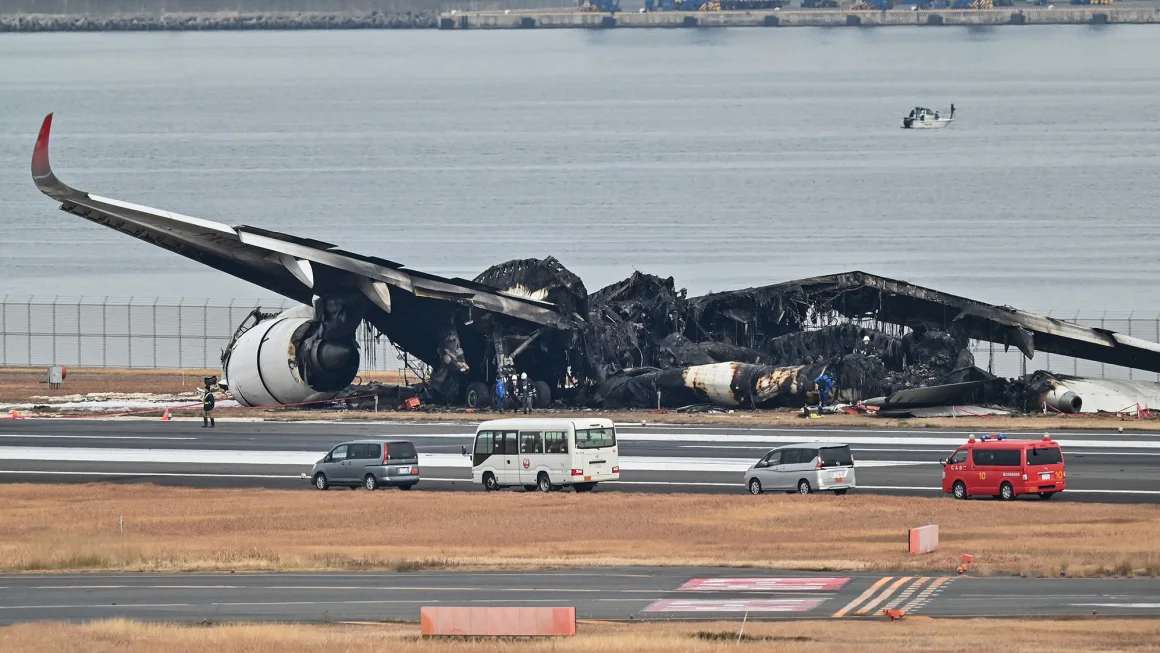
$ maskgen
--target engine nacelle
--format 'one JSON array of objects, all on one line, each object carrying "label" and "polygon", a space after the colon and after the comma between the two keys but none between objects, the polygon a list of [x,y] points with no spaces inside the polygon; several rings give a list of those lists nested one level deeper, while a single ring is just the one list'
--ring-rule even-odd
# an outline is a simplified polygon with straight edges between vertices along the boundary
[{"label": "engine nacelle", "polygon": [[329,399],[347,386],[357,373],[359,357],[356,343],[352,336],[323,340],[318,337],[319,324],[312,306],[298,306],[256,324],[237,337],[227,354],[223,368],[224,384],[235,399],[243,406],[285,405]]}]

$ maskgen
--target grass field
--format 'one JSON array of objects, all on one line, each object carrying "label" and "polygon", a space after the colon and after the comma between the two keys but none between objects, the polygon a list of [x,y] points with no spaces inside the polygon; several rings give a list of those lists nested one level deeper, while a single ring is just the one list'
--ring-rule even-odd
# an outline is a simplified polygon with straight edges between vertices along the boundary
[{"label": "grass field", "polygon": [[898,622],[815,622],[747,623],[741,643],[737,642],[740,623],[580,624],[576,637],[553,639],[421,639],[415,625],[333,625],[323,626],[244,624],[201,626],[140,623],[116,620],[74,625],[55,623],[32,623],[0,628],[0,651],[53,651],[57,653],[163,653],[212,650],[218,653],[286,653],[295,651],[425,653],[710,653],[729,651],[758,651],[774,653],[815,653],[823,651],[857,651],[861,653],[896,653],[920,651],[935,653],[977,653],[982,650],[1009,653],[1052,653],[1089,652],[1152,653],[1160,651],[1160,619],[999,620],[938,620],[910,617]]},{"label": "grass field", "polygon": [[[858,426],[973,429],[985,432],[1022,429],[1053,431],[1065,429],[1089,429],[1160,430],[1160,419],[1143,420],[1088,416],[1031,415],[1007,417],[973,417],[914,419],[889,419],[863,415],[827,415],[820,419],[802,419],[795,410],[735,411],[731,413],[687,414],[671,412],[653,413],[643,410],[605,411],[580,411],[552,410],[553,416],[605,416],[620,422],[640,422],[678,424],[707,424],[741,426],[822,427],[826,428]],[[0,403],[52,403],[46,399],[77,399],[83,396],[150,394],[186,398],[192,403],[197,403],[196,390],[205,376],[221,374],[219,370],[209,369],[140,369],[86,368],[70,369],[62,389],[50,390],[44,382],[47,373],[42,368],[0,368]],[[334,411],[291,409],[218,409],[218,419],[238,418],[291,421],[295,420],[342,419],[475,421],[497,417],[496,413],[422,407],[411,411]],[[399,375],[393,371],[361,374],[362,381],[401,382]],[[170,411],[174,417],[190,417],[200,415],[196,409]],[[151,416],[159,410],[141,412]],[[69,413],[93,414],[88,410]],[[127,411],[111,409],[119,414]]]},{"label": "grass field", "polygon": [[[463,493],[200,489],[136,485],[20,485],[0,485],[0,571],[133,570],[415,569],[461,567],[527,568],[569,565],[716,565],[823,570],[954,570],[962,553],[973,554],[978,573],[1007,572],[1050,575],[1160,574],[1160,506],[988,501],[959,502],[952,499],[878,496],[720,495],[609,493]],[[906,553],[907,528],[928,524],[940,526],[941,551],[919,557]]]}]

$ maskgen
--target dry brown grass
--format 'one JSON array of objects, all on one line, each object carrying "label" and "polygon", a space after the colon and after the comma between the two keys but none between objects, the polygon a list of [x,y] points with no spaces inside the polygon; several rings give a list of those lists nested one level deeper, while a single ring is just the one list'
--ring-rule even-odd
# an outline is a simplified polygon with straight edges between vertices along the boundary
[{"label": "dry brown grass", "polygon": [[[1160,506],[981,501],[860,495],[723,495],[608,493],[445,493],[199,489],[133,485],[0,485],[0,570],[133,570],[412,569],[455,566],[520,568],[567,565],[721,565],[824,570],[952,570],[963,553],[974,554],[977,571],[1056,575],[1064,568],[1072,576],[1136,572],[1155,573],[1160,565]],[[906,529],[931,523],[940,525],[941,551],[920,557],[906,554]],[[126,532],[117,530],[123,515]]]},{"label": "dry brown grass", "polygon": [[576,637],[552,639],[421,639],[416,625],[338,625],[322,626],[251,624],[214,625],[209,627],[110,620],[80,625],[53,623],[32,623],[0,628],[0,651],[52,651],[62,653],[164,653],[178,651],[213,651],[221,653],[284,653],[297,651],[358,652],[385,650],[401,653],[710,653],[729,651],[759,651],[777,653],[812,653],[823,651],[972,653],[1001,650],[1007,653],[1060,653],[1100,651],[1106,652],[1143,653],[1160,651],[1160,619],[999,620],[978,619],[949,621],[910,617],[900,622],[807,621],[746,624],[743,643],[737,645],[738,622],[701,623],[579,624]]}]

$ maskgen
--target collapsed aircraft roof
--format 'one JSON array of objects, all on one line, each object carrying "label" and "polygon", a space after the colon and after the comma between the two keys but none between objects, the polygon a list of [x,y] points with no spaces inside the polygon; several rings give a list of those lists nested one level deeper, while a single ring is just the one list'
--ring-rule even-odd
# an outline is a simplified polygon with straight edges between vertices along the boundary
[{"label": "collapsed aircraft roof", "polygon": [[749,320],[754,310],[785,312],[787,305],[799,307],[802,316],[806,307],[831,311],[851,319],[871,319],[907,327],[942,329],[973,339],[1017,347],[1027,358],[1033,358],[1036,350],[1160,373],[1160,345],[1105,329],[1092,328],[1003,306],[998,306],[859,271],[821,276],[736,291],[716,293],[689,299],[696,315],[712,313],[720,306],[737,305],[739,295],[750,310],[733,314],[734,319]]}]

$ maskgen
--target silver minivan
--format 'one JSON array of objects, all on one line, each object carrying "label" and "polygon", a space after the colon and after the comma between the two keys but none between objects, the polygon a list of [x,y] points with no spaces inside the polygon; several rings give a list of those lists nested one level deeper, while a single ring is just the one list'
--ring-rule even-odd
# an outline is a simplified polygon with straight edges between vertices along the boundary
[{"label": "silver minivan", "polygon": [[780,490],[805,494],[820,491],[832,491],[839,496],[856,487],[854,464],[849,445],[834,443],[803,443],[774,448],[745,472],[745,484],[750,493],[756,495],[766,490]]},{"label": "silver minivan", "polygon": [[396,486],[403,490],[409,490],[419,482],[419,469],[417,452],[414,444],[408,441],[358,440],[338,444],[313,466],[309,477],[316,489],[325,490],[332,486],[362,487],[373,490],[386,486]]}]

